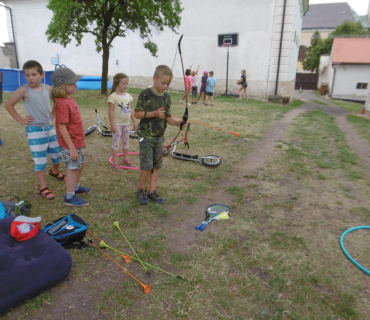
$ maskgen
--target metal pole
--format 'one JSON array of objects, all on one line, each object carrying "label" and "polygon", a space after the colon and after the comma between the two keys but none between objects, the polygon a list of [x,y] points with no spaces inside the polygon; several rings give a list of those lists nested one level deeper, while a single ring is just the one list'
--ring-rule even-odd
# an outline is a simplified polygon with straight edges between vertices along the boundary
[{"label": "metal pole", "polygon": [[229,47],[227,47],[227,67],[226,82],[226,86],[225,97],[229,96],[228,95],[228,74],[229,58]]},{"label": "metal pole", "polygon": [[18,56],[17,51],[15,35],[14,30],[13,19],[12,14],[12,10],[11,8],[0,3],[0,6],[4,7],[10,11],[10,15],[12,31],[14,47],[15,52],[16,64],[16,68],[19,68]]}]

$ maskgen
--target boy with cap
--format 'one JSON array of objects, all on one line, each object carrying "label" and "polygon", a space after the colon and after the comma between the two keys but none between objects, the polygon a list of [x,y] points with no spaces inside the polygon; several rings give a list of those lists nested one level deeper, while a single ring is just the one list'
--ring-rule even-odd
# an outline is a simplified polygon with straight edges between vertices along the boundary
[{"label": "boy with cap", "polygon": [[[19,87],[6,103],[5,107],[12,117],[21,124],[26,126],[26,134],[35,164],[34,171],[36,171],[39,183],[38,194],[45,199],[51,200],[56,196],[51,192],[46,183],[47,154],[51,158],[52,164],[48,174],[64,182],[65,175],[59,171],[59,165],[62,159],[61,151],[58,144],[56,133],[52,124],[52,115],[50,111],[50,93],[51,87],[40,82],[44,75],[42,65],[35,60],[30,60],[23,64],[23,71],[28,84]],[[22,118],[15,109],[15,105],[22,99],[27,114],[25,118]]]},{"label": "boy with cap", "polygon": [[91,192],[91,188],[81,186],[80,181],[83,169],[85,165],[84,149],[86,145],[85,140],[85,133],[79,108],[76,102],[72,96],[76,91],[77,87],[76,82],[83,77],[75,74],[70,68],[59,68],[53,73],[51,78],[54,85],[51,92],[51,95],[55,102],[54,106],[56,117],[55,123],[58,140],[67,169],[67,175],[65,179],[66,185],[66,193],[64,201],[65,205],[72,206],[76,206],[80,207],[89,205],[89,202],[80,198],[77,194],[87,193]]}]

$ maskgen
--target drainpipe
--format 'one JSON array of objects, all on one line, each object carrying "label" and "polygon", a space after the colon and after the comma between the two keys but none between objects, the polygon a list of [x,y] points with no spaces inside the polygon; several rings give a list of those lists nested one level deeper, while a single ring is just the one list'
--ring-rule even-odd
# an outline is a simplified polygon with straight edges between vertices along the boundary
[{"label": "drainpipe", "polygon": [[15,53],[16,63],[16,67],[19,68],[19,64],[18,59],[17,51],[15,38],[14,29],[12,14],[12,10],[11,8],[0,3],[0,6],[5,7],[7,10],[8,8],[10,12],[11,24],[13,37]]},{"label": "drainpipe", "polygon": [[278,87],[279,74],[280,66],[281,54],[283,37],[284,27],[285,17],[286,5],[286,1],[288,0],[284,0],[283,14],[282,21],[281,33],[280,40],[279,55],[278,59],[277,74],[275,88],[275,95],[277,95]]},{"label": "drainpipe", "polygon": [[331,92],[330,97],[332,97],[333,92],[334,88],[334,84],[336,72],[336,69],[333,64],[332,67],[334,70],[334,74],[331,88]]}]

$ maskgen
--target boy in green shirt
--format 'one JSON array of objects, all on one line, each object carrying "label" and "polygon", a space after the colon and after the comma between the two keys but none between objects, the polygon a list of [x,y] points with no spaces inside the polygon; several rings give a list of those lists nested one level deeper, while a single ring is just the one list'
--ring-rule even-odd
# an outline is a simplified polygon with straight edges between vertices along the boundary
[{"label": "boy in green shirt", "polygon": [[[165,65],[159,65],[156,69],[153,78],[153,86],[144,90],[140,93],[135,111],[135,118],[141,120],[137,128],[137,133],[139,137],[140,163],[140,174],[139,187],[137,193],[137,197],[140,203],[145,205],[149,203],[149,199],[159,204],[164,204],[164,199],[160,197],[156,190],[159,170],[162,166],[162,158],[156,163],[157,160],[162,156],[163,150],[164,132],[168,124],[181,127],[183,120],[176,120],[170,115],[171,99],[166,90],[170,84],[173,78],[171,69]],[[149,176],[150,183],[149,191],[147,194],[146,185]],[[187,127],[185,122],[183,128]]]}]

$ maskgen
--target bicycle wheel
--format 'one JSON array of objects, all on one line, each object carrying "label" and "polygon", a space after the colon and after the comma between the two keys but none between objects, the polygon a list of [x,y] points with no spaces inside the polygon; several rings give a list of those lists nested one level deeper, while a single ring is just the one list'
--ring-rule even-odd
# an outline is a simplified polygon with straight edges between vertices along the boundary
[{"label": "bicycle wheel", "polygon": [[211,167],[216,167],[220,165],[221,165],[222,161],[223,160],[219,157],[214,155],[208,155],[204,157],[202,157],[201,161],[203,165]]},{"label": "bicycle wheel", "polygon": [[93,133],[96,129],[96,127],[94,126],[90,127],[85,131],[85,136],[87,136]]},{"label": "bicycle wheel", "polygon": [[112,137],[112,131],[102,130],[101,133],[102,136],[108,137]]},{"label": "bicycle wheel", "polygon": [[137,131],[131,130],[129,136],[130,138],[137,139],[138,137],[137,133],[135,132]]}]

